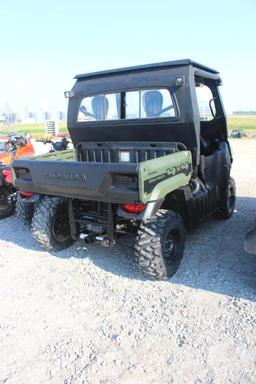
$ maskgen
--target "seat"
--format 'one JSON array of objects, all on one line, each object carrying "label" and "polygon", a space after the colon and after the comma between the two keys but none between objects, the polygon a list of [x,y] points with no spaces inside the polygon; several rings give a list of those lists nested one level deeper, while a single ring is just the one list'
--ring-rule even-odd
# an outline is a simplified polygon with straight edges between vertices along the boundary
[{"label": "seat", "polygon": [[200,151],[201,155],[202,155],[206,156],[211,154],[211,148],[209,140],[204,139],[200,134]]},{"label": "seat", "polygon": [[97,95],[92,98],[92,103],[91,101],[93,116],[94,114],[95,119],[99,121],[101,120],[105,120],[108,112],[109,102],[108,104],[108,99],[103,95]]},{"label": "seat", "polygon": [[145,92],[143,96],[143,104],[144,110],[146,114],[146,117],[158,117],[161,115],[163,103],[163,97],[161,92],[156,90],[151,90],[146,92]]}]

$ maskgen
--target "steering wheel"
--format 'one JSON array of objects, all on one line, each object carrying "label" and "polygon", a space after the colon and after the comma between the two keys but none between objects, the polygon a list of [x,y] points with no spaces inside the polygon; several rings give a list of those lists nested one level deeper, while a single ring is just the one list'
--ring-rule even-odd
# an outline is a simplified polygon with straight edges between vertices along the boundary
[{"label": "steering wheel", "polygon": [[167,111],[172,110],[170,109],[174,109],[174,106],[172,105],[170,105],[162,109],[157,113],[152,114],[152,117],[156,117]]},{"label": "steering wheel", "polygon": [[79,109],[80,113],[81,112],[86,116],[92,117],[95,118],[97,117],[93,114],[87,111],[87,109],[83,104]]}]

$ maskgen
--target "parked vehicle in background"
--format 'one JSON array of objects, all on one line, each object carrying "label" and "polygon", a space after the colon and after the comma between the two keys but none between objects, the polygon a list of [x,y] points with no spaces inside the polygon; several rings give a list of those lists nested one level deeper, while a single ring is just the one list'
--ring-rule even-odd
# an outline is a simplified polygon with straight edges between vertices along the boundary
[{"label": "parked vehicle in background", "polygon": [[228,140],[226,117],[219,92],[221,79],[217,71],[189,60],[182,60],[79,75],[72,90],[65,95],[69,98],[68,115],[68,128],[75,150],[75,159],[56,160],[28,159],[14,161],[14,166],[17,187],[22,191],[32,192],[38,200],[32,220],[32,234],[39,244],[48,250],[59,250],[67,247],[79,237],[88,242],[96,240],[101,241],[106,245],[112,245],[119,241],[119,237],[125,234],[135,236],[135,262],[141,271],[150,278],[166,279],[177,271],[184,252],[185,231],[196,227],[212,213],[224,220],[232,216],[235,204],[235,182],[230,176],[232,157]]},{"label": "parked vehicle in background", "polygon": [[11,133],[8,137],[7,141],[2,143],[2,145],[0,148],[0,219],[7,217],[12,214],[15,208],[16,202],[16,194],[17,190],[14,184],[13,177],[13,173],[11,165],[14,159],[25,157],[29,157],[34,155],[34,148],[32,144],[28,135],[19,135],[16,133]]},{"label": "parked vehicle in background", "polygon": [[51,144],[51,148],[49,152],[61,151],[66,150],[70,147],[69,146],[70,141],[65,137],[63,137],[60,141],[56,141],[48,139],[47,138],[44,142],[44,144],[50,143],[48,144]]},{"label": "parked vehicle in background", "polygon": [[248,135],[244,132],[244,130],[242,129],[233,129],[231,133],[230,132],[230,137],[233,138],[242,138]]},{"label": "parked vehicle in background", "polygon": [[[17,196],[16,207],[16,216],[20,219],[22,223],[30,226],[37,200],[34,196],[32,192],[17,191],[16,198]],[[53,139],[46,138],[43,140],[36,140],[42,142],[44,144],[51,144],[50,148],[49,153],[64,151],[68,151],[70,142],[65,136],[61,140],[57,141]],[[37,159],[45,160],[50,158],[45,154],[36,156]],[[50,157],[51,161],[56,157]],[[73,159],[73,151],[71,151],[72,157]],[[68,157],[71,155],[69,150]]]}]

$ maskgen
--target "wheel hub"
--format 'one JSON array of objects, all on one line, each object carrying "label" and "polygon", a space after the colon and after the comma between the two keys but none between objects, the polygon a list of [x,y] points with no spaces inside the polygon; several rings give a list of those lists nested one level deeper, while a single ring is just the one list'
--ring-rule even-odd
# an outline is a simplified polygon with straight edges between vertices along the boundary
[{"label": "wheel hub", "polygon": [[67,215],[63,215],[59,216],[57,214],[53,222],[53,232],[55,237],[57,241],[66,241],[70,236],[70,230],[68,220],[66,216]]},{"label": "wheel hub", "polygon": [[172,262],[172,260],[174,256],[176,244],[176,240],[175,233],[171,232],[168,235],[164,245],[164,255],[165,253],[166,262],[168,263]]}]

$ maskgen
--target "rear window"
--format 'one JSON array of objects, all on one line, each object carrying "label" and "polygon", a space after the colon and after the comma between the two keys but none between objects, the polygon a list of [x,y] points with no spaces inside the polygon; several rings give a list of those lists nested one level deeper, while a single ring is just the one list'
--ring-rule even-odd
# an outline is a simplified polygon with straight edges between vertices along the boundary
[{"label": "rear window", "polygon": [[98,95],[84,98],[81,103],[79,108],[78,117],[78,121],[96,121],[113,120],[120,119],[120,93],[112,94]]},{"label": "rear window", "polygon": [[175,117],[174,105],[172,99],[170,92],[166,89],[153,89],[151,90],[142,90],[130,92],[126,92],[126,119],[139,118],[148,118],[171,117]]},{"label": "rear window", "polygon": [[176,117],[173,98],[168,89],[145,89],[143,90],[139,90],[128,92],[94,95],[96,96],[86,97],[81,101],[78,113],[77,122],[84,122],[127,119],[175,118]]}]

